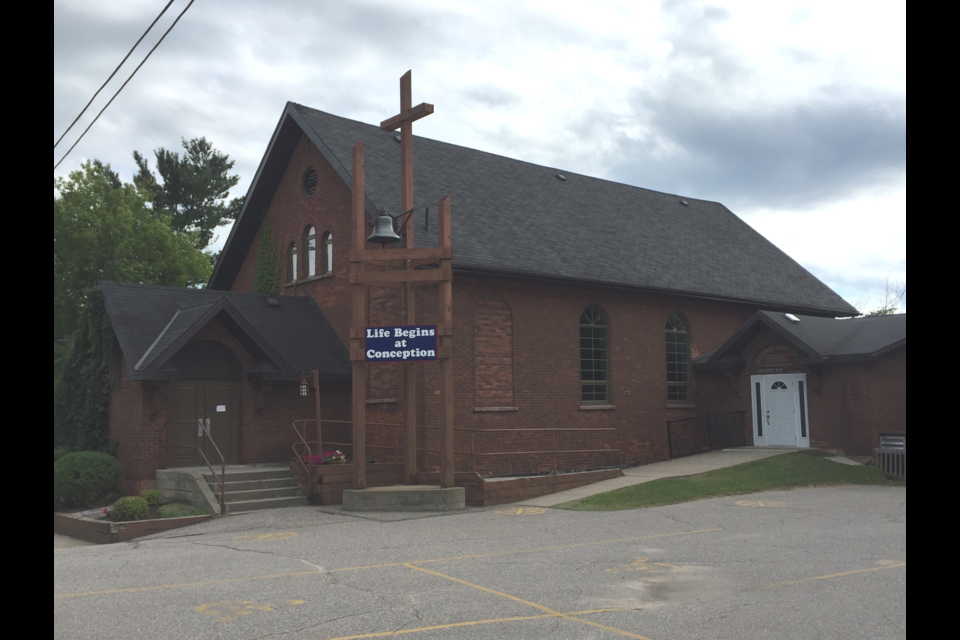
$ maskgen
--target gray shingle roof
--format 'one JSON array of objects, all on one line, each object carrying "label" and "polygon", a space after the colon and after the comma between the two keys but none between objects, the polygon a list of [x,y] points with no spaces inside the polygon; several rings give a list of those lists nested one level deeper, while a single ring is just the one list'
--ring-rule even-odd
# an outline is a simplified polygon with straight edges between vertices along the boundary
[{"label": "gray shingle roof", "polygon": [[828,362],[856,361],[877,358],[906,344],[906,314],[845,319],[837,319],[809,316],[797,316],[800,322],[792,322],[782,313],[759,311],[717,350],[695,359],[694,364],[700,368],[722,368],[728,366],[738,366],[742,362],[735,356],[765,325],[780,334],[801,351],[796,360],[796,364],[814,364]]},{"label": "gray shingle roof", "polygon": [[267,380],[297,380],[299,373],[317,368],[324,380],[348,380],[351,372],[347,349],[313,298],[288,296],[277,298],[279,306],[271,306],[268,301],[273,296],[257,294],[100,282],[106,310],[127,362],[127,378],[132,379],[165,379],[178,376],[169,361],[183,343],[214,318],[220,319],[257,360],[248,373],[256,374]]},{"label": "gray shingle roof", "polygon": [[[452,198],[452,238],[455,270],[496,273],[575,281],[749,302],[761,306],[828,315],[853,315],[857,311],[823,283],[719,203],[657,192],[508,158],[426,138],[414,136],[414,187],[418,246],[436,245],[436,202],[449,193]],[[282,156],[290,145],[279,144],[290,121],[299,125],[349,185],[352,145],[364,140],[367,208],[382,207],[399,214],[400,148],[392,131],[289,103],[257,176],[277,176],[270,163],[286,166],[288,156],[270,160],[272,152]],[[259,225],[245,210],[238,220],[211,281],[212,288],[228,288],[255,232],[241,229]],[[423,231],[425,207],[431,207],[433,235]],[[271,198],[276,178],[263,180]]]}]

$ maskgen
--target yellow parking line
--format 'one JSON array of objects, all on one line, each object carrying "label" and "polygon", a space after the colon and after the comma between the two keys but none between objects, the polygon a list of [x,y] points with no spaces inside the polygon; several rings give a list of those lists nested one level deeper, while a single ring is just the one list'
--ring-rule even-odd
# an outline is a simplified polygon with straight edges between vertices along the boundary
[{"label": "yellow parking line", "polygon": [[774,583],[761,588],[767,589],[806,583],[817,581],[833,579],[853,575],[898,568],[907,566],[905,561],[893,564],[873,567],[811,577],[796,580]]},{"label": "yellow parking line", "polygon": [[401,635],[456,628],[490,624],[546,619],[577,615],[585,615],[608,612],[619,611],[619,609],[601,609],[586,611],[518,617],[504,618],[438,625],[427,627],[415,628],[340,637],[327,639],[328,640],[360,640]]},{"label": "yellow parking line", "polygon": [[525,549],[509,551],[457,556],[442,558],[349,567],[334,569],[329,569],[324,572],[314,571],[303,571],[256,576],[198,581],[194,582],[105,590],[58,594],[53,595],[55,600],[62,599],[93,596],[205,587],[239,582],[268,580],[315,575],[322,573],[333,573],[404,566],[408,564],[421,564],[445,562],[551,551],[563,550],[582,547],[634,542],[658,538],[707,533],[721,531],[721,527],[712,529],[694,530],[627,538]]},{"label": "yellow parking line", "polygon": [[552,610],[545,606],[485,587],[468,582],[464,580],[443,574],[409,564],[405,564],[408,568],[441,578],[488,593],[499,596],[544,612],[551,617],[556,617],[601,629],[638,640],[650,640],[650,638],[612,627],[575,617],[570,614],[566,614]]}]

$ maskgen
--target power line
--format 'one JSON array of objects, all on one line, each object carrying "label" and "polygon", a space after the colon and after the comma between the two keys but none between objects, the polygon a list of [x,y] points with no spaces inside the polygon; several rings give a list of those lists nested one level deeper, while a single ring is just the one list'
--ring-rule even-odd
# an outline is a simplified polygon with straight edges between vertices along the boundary
[{"label": "power line", "polygon": [[66,135],[83,115],[95,99],[106,85],[115,75],[140,43],[166,11],[172,4],[174,0],[170,0],[160,13],[149,26],[114,70],[107,79],[95,93],[80,113],[55,143],[54,150]]},{"label": "power line", "polygon": [[63,161],[76,146],[108,107],[139,70],[156,49],[175,26],[180,19],[192,5],[195,0],[191,0],[187,6],[177,17],[171,25],[154,46],[148,53],[144,59],[136,68],[103,108],[83,132],[77,140],[56,164],[54,170],[58,168]]}]

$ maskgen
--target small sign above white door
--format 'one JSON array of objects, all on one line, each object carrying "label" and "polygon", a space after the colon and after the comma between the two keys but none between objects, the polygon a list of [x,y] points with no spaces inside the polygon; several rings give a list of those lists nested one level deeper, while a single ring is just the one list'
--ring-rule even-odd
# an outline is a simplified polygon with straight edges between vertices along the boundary
[{"label": "small sign above white door", "polygon": [[226,405],[217,405],[216,411],[219,412],[226,412]]}]

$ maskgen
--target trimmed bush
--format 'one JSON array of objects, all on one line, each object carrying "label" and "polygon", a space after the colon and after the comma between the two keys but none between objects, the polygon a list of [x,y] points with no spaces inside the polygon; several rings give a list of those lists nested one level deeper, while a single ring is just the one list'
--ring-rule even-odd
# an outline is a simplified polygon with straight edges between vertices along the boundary
[{"label": "trimmed bush", "polygon": [[119,498],[114,504],[111,513],[111,518],[116,521],[127,521],[144,519],[149,514],[149,506],[147,502],[144,498],[133,496]]},{"label": "trimmed bush", "polygon": [[141,493],[141,497],[146,500],[149,506],[156,506],[158,507],[163,504],[163,498],[159,490],[153,489],[149,489],[145,490]]},{"label": "trimmed bush", "polygon": [[54,463],[54,510],[69,508],[84,508],[99,507],[111,503],[124,494],[123,469],[120,463],[114,458],[106,454],[97,452],[78,452],[65,455]]},{"label": "trimmed bush", "polygon": [[168,504],[160,507],[158,512],[161,518],[172,518],[194,516],[207,515],[206,510],[199,506],[178,504]]},{"label": "trimmed bush", "polygon": [[54,454],[54,462],[62,458],[70,452],[64,447],[55,447]]}]

